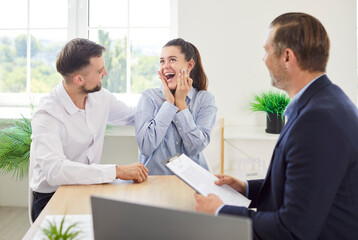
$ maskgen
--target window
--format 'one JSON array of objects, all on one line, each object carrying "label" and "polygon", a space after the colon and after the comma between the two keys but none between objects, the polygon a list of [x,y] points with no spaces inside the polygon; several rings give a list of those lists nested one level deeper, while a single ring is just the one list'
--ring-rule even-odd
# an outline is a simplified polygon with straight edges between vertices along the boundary
[{"label": "window", "polygon": [[104,55],[108,75],[102,80],[102,86],[114,93],[120,98],[125,100],[132,99],[137,100],[140,93],[147,88],[159,86],[160,82],[156,72],[159,67],[159,58],[162,46],[170,39],[176,37],[176,10],[177,0],[70,0],[66,1],[48,0],[12,0],[4,2],[4,6],[0,10],[0,118],[14,117],[13,114],[29,114],[29,104],[37,104],[40,98],[50,92],[52,88],[61,82],[62,78],[56,71],[55,62],[57,55],[66,42],[72,38],[79,37],[87,38],[105,46],[107,50]]}]

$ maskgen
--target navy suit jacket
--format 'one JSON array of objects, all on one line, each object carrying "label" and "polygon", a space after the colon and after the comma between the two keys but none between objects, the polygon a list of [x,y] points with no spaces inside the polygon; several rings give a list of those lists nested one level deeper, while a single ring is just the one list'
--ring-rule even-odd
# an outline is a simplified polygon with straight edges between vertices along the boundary
[{"label": "navy suit jacket", "polygon": [[323,75],[309,86],[301,96],[286,125],[282,131],[275,148],[265,180],[249,181],[249,197],[252,201],[250,208],[257,208],[257,212],[242,207],[224,206],[219,213],[246,216],[252,218],[254,237],[256,239],[349,239],[358,239],[358,112],[356,107],[348,98],[340,88],[330,82],[327,76]]}]

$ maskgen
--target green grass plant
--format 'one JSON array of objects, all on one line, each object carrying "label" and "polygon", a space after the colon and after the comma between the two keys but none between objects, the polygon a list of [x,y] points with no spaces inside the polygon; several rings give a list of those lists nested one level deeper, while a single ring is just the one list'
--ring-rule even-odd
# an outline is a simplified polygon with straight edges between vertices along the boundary
[{"label": "green grass plant", "polygon": [[54,221],[53,223],[49,221],[48,220],[48,224],[49,224],[47,228],[42,229],[43,232],[49,240],[72,240],[76,238],[81,232],[82,231],[76,231],[72,229],[77,226],[78,223],[75,223],[71,225],[66,229],[64,229],[65,216],[64,216],[61,221],[59,228]]},{"label": "green grass plant", "polygon": [[250,103],[250,109],[253,111],[259,111],[264,112],[268,115],[270,113],[279,115],[283,115],[282,114],[289,103],[290,99],[288,95],[282,92],[270,90],[268,91],[259,93],[254,96],[254,100]]},{"label": "green grass plant", "polygon": [[21,179],[25,176],[27,176],[29,164],[31,137],[32,130],[31,125],[31,120],[26,118],[22,116],[22,119],[7,121],[10,126],[4,129],[0,130],[0,173],[11,173],[12,171],[12,176],[17,179]]}]

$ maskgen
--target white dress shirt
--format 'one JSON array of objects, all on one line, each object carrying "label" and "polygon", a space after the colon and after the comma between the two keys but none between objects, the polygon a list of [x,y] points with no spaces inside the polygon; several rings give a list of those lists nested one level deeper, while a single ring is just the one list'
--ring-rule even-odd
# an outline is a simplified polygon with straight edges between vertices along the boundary
[{"label": "white dress shirt", "polygon": [[85,109],[79,109],[73,102],[61,82],[47,97],[42,98],[36,113],[31,121],[32,129],[32,137],[30,160],[30,186],[33,191],[44,193],[55,192],[59,185],[74,184],[90,184],[103,183],[113,181],[116,177],[116,168],[114,164],[99,164],[101,159],[105,131],[107,123],[119,125],[133,125],[135,109],[129,107],[122,102],[118,101],[110,92],[104,89],[94,93],[89,93],[85,105]]}]

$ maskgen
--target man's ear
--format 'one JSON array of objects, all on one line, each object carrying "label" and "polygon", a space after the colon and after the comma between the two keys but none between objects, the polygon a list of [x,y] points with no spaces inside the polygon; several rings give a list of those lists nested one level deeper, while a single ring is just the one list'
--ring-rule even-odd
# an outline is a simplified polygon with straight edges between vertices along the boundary
[{"label": "man's ear", "polygon": [[83,76],[79,74],[75,74],[73,77],[73,81],[75,85],[82,86],[84,83],[84,78]]},{"label": "man's ear", "polygon": [[283,63],[285,67],[286,68],[287,68],[291,65],[292,67],[292,64],[296,63],[297,61],[295,54],[293,50],[289,48],[286,48],[283,53],[282,56]]},{"label": "man's ear", "polygon": [[195,61],[192,59],[190,60],[189,61],[188,68],[187,69],[189,72],[193,69],[195,65]]}]

